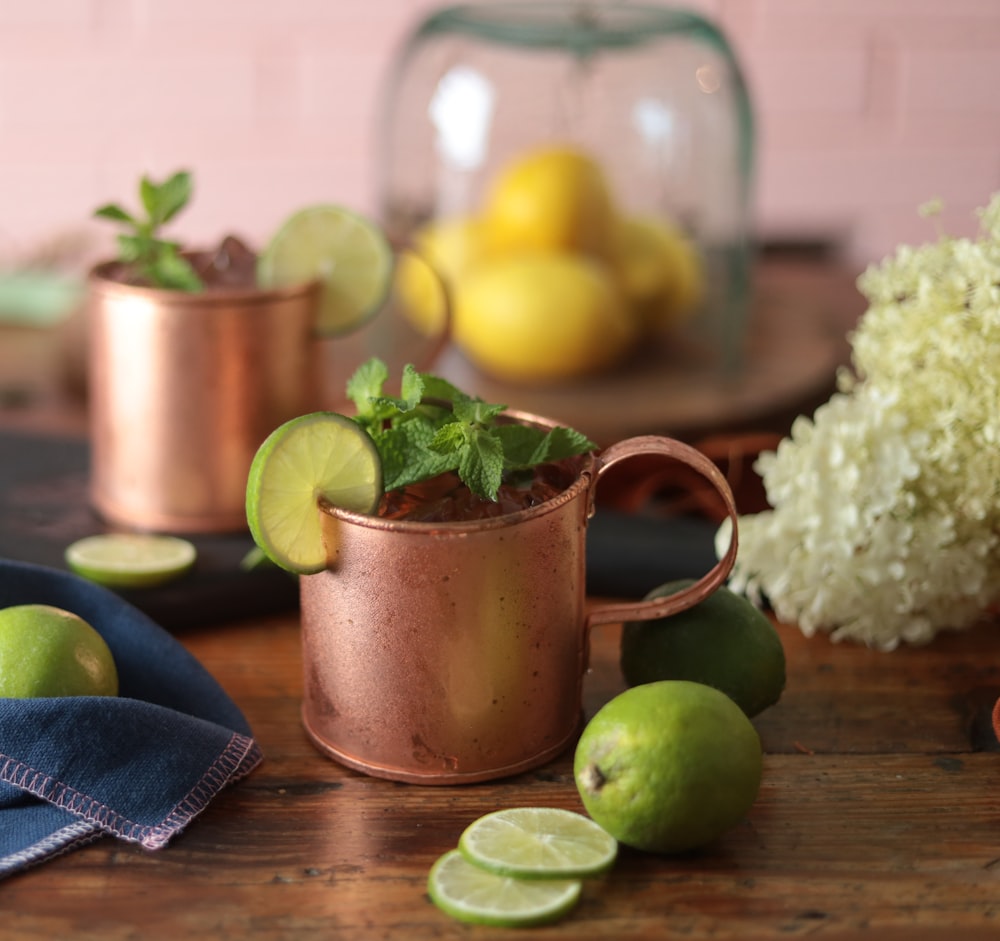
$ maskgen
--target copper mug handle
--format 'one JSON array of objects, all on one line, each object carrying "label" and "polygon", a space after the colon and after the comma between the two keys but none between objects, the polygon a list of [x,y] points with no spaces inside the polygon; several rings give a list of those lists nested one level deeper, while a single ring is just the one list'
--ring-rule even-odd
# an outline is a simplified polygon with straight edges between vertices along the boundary
[{"label": "copper mug handle", "polygon": [[735,562],[738,549],[738,515],[733,494],[726,478],[716,465],[700,451],[679,441],[661,436],[650,435],[629,438],[608,446],[598,457],[591,499],[593,508],[593,489],[607,470],[622,460],[641,455],[658,454],[683,463],[698,472],[710,482],[723,500],[728,517],[732,524],[730,544],[726,553],[709,572],[693,584],[674,594],[657,599],[618,602],[600,606],[591,611],[587,619],[587,628],[597,625],[632,620],[647,620],[669,616],[693,606],[715,591],[726,580]]}]

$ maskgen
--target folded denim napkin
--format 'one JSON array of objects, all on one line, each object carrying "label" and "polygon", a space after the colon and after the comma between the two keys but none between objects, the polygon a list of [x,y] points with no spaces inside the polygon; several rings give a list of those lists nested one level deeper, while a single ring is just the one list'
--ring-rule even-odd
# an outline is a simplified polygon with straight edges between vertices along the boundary
[{"label": "folded denim napkin", "polygon": [[261,752],[243,715],[212,677],[174,637],[114,593],[71,574],[31,564],[0,560],[0,607],[29,603],[52,604],[80,615],[102,634],[114,655],[119,675],[119,697],[68,697],[32,699],[0,699],[0,878],[108,834],[155,849],[163,846],[204,808],[224,786],[245,776],[262,760]]}]

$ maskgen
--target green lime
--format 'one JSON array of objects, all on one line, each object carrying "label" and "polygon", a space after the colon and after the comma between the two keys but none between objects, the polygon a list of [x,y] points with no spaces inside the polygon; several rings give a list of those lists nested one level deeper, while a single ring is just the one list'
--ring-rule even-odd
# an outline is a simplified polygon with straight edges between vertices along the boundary
[{"label": "green lime", "polygon": [[[784,689],[786,678],[785,654],[779,635],[770,620],[747,599],[723,586],[693,607],[665,618],[625,623],[621,637],[620,665],[626,682],[631,686],[667,679],[684,679],[712,686],[726,693],[751,717],[777,702]],[[666,597],[694,583],[692,579],[666,583],[648,594],[648,598]]]},{"label": "green lime", "polygon": [[333,412],[315,412],[290,420],[274,430],[256,452],[248,475],[246,509],[248,524],[255,542],[274,563],[294,573],[305,574],[320,571],[327,563],[319,506],[320,497],[338,507],[364,513],[375,512],[382,494],[382,469],[380,457],[373,441],[363,428],[350,418]]},{"label": "green lime", "polygon": [[598,874],[613,866],[617,852],[617,841],[590,819],[574,811],[545,807],[520,807],[500,810],[483,816],[469,825],[460,837],[458,848],[469,861],[480,867],[498,874],[522,878],[576,878]]},{"label": "green lime", "polygon": [[684,681],[661,681],[627,689],[603,706],[586,725],[574,755],[574,775],[584,806],[592,818],[621,843],[641,850],[670,853],[683,852],[711,842],[741,821],[757,798],[762,774],[762,748],[756,731],[744,712],[726,694],[706,685]]},{"label": "green lime", "polygon": [[445,913],[463,922],[503,927],[523,927],[551,923],[569,912],[578,902],[582,888],[581,881],[573,879],[528,880],[499,875],[483,869],[469,862],[459,850],[451,850],[438,859],[432,867],[428,879],[428,892],[432,901]]},{"label": "green lime", "polygon": [[115,661],[104,639],[88,622],[74,613],[45,604],[26,604],[0,609],[0,697],[21,698],[68,696],[115,696],[118,692],[118,679]]},{"label": "green lime", "polygon": [[191,569],[196,559],[197,553],[193,543],[177,537],[148,534],[98,534],[75,541],[65,551],[64,558],[69,568],[76,573],[102,585],[119,588],[139,588],[155,586],[177,578]]},{"label": "green lime", "polygon": [[278,287],[317,280],[323,285],[316,331],[325,335],[343,334],[357,328],[377,312],[386,296],[391,280],[394,263],[393,251],[381,229],[365,217],[338,205],[324,204],[302,208],[286,219],[259,255],[256,280],[263,287]]}]

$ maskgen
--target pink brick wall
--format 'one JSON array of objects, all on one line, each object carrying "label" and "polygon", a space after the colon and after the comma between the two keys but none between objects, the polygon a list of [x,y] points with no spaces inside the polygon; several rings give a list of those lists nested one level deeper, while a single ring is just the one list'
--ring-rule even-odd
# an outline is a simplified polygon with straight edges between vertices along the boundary
[{"label": "pink brick wall", "polygon": [[[0,263],[23,256],[52,238],[76,231],[103,241],[108,226],[87,220],[98,202],[131,196],[135,178],[142,169],[158,175],[183,165],[194,170],[199,191],[180,233],[196,240],[213,239],[229,227],[258,240],[292,207],[328,198],[366,210],[374,204],[373,129],[380,80],[407,30],[434,3],[425,0],[0,0]],[[946,226],[957,233],[972,232],[971,212],[1000,182],[1000,1],[982,0],[690,0],[724,26],[743,63],[755,102],[760,132],[755,226],[760,237],[835,239],[858,265],[879,257],[900,240],[921,241],[932,233],[915,208],[933,196],[946,201]]]}]

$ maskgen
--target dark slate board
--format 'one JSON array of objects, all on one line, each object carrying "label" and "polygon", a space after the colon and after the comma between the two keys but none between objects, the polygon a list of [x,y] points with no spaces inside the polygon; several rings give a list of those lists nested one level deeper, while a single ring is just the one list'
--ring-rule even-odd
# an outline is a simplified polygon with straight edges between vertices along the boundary
[{"label": "dark slate board", "polygon": [[[89,456],[85,439],[56,437],[19,432],[0,432],[0,557],[31,562],[65,570],[64,548],[74,540],[106,529],[89,505],[87,485]],[[192,572],[166,585],[140,590],[119,590],[119,594],[167,629],[175,632],[246,618],[295,610],[298,602],[297,579],[273,567],[244,572],[239,563],[254,544],[248,534],[186,536],[197,546],[198,560]],[[600,508],[590,525],[587,552],[587,587],[592,594],[616,597],[638,597],[667,580],[704,575],[714,564],[714,525],[701,518],[660,519],[625,515]]]}]

